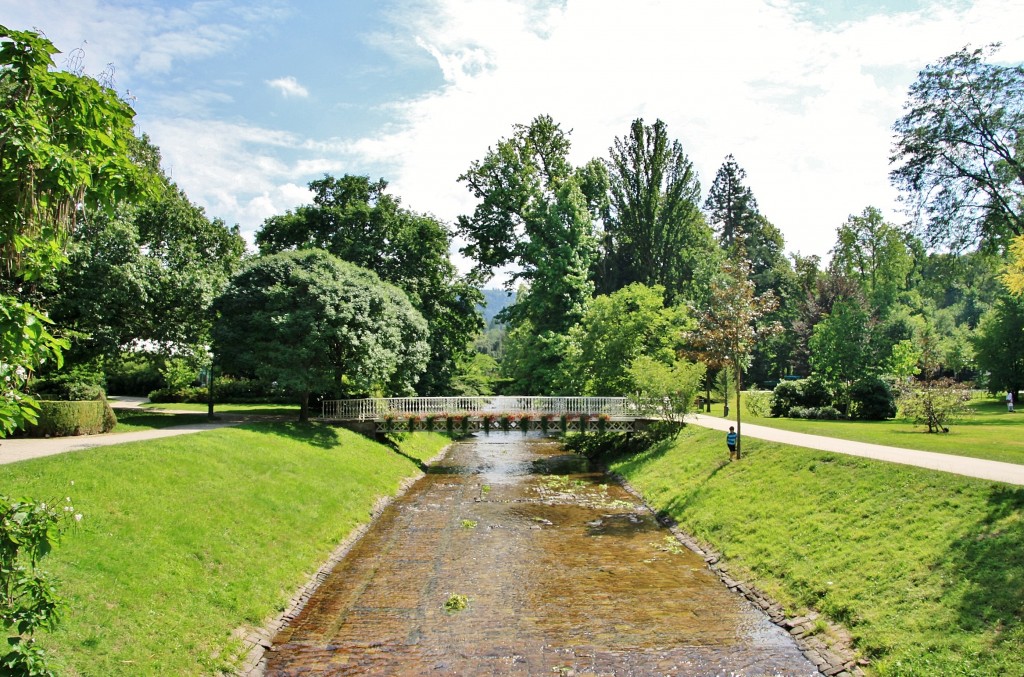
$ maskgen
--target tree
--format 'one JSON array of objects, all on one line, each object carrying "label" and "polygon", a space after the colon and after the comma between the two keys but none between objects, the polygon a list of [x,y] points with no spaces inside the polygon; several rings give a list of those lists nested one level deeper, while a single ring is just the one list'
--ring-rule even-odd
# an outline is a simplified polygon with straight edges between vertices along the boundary
[{"label": "tree", "polygon": [[849,404],[849,390],[854,382],[872,373],[870,343],[869,314],[864,306],[854,298],[837,301],[833,306],[831,312],[815,325],[810,341],[810,364],[813,372],[831,391],[841,411],[848,412]]},{"label": "tree", "polygon": [[777,307],[777,300],[771,290],[757,296],[749,274],[749,265],[744,262],[737,264],[727,261],[722,265],[722,274],[713,279],[705,305],[696,312],[698,328],[689,335],[690,342],[706,364],[717,367],[732,367],[736,380],[737,459],[740,455],[742,375],[751,353],[759,341],[782,330],[777,323],[765,321],[765,317]]},{"label": "tree", "polygon": [[25,421],[34,422],[37,405],[23,390],[32,371],[48,360],[59,363],[67,343],[50,333],[47,315],[14,294],[30,295],[30,288],[65,262],[64,244],[83,214],[112,208],[119,200],[146,190],[149,181],[145,168],[136,163],[131,154],[134,112],[115,92],[89,77],[53,70],[53,55],[59,52],[50,41],[31,31],[14,31],[0,25],[0,225],[0,272],[8,282],[8,289],[0,295],[0,409],[0,437]]},{"label": "tree", "polygon": [[698,363],[692,363],[679,359],[674,359],[668,364],[650,356],[640,355],[629,364],[628,369],[629,380],[634,385],[630,398],[638,410],[659,419],[664,425],[667,436],[674,437],[681,429],[705,375],[705,365]]},{"label": "tree", "polygon": [[563,366],[563,382],[567,384],[566,391],[588,396],[621,396],[633,391],[635,385],[630,377],[629,365],[642,355],[670,366],[683,344],[684,333],[692,328],[693,322],[684,306],[664,306],[664,288],[659,286],[649,287],[639,283],[634,283],[611,294],[596,297],[589,306],[580,323],[569,331],[570,353]]},{"label": "tree", "polygon": [[902,233],[892,225],[885,223],[882,214],[876,207],[866,207],[860,216],[851,215],[837,231],[837,241],[832,251],[833,258],[830,265],[841,274],[858,280],[865,298],[869,299],[873,313],[877,317],[883,317],[894,304],[899,293],[906,289],[908,276],[913,268],[913,258]]},{"label": "tree", "polygon": [[98,356],[113,358],[133,345],[143,344],[159,349],[164,355],[205,354],[212,320],[209,307],[239,266],[246,246],[237,226],[229,228],[219,219],[211,220],[173,184],[165,179],[165,186],[159,195],[146,200],[120,204],[112,215],[98,215],[77,230],[69,247],[70,264],[56,275],[55,291],[45,300],[57,325],[77,336],[72,353],[75,362]]},{"label": "tree", "polygon": [[664,287],[670,303],[693,294],[689,288],[704,263],[713,258],[714,238],[699,208],[700,186],[697,174],[679,142],[669,140],[665,123],[659,119],[649,127],[638,118],[632,124],[628,137],[615,139],[606,163],[609,180],[609,210],[605,219],[604,250],[597,272],[599,293],[608,294],[636,282]]},{"label": "tree", "polygon": [[967,414],[971,410],[967,404],[970,400],[970,392],[967,385],[943,378],[929,380],[919,383],[911,383],[903,389],[899,401],[899,407],[905,417],[926,426],[929,433],[948,432],[948,424]]},{"label": "tree", "polygon": [[538,116],[528,125],[515,125],[512,137],[501,140],[459,178],[479,202],[472,215],[459,216],[459,232],[467,241],[461,252],[477,262],[475,273],[480,281],[488,280],[495,268],[516,265],[506,286],[510,289],[520,281],[529,287],[529,304],[521,294],[503,316],[512,328],[528,320],[537,332],[563,333],[580,320],[594,288],[589,275],[597,254],[593,223],[604,190],[594,178],[601,173],[592,163],[578,172],[569,162],[570,136],[549,116]]},{"label": "tree", "polygon": [[420,394],[447,394],[459,362],[467,357],[471,340],[483,325],[476,307],[483,300],[480,292],[460,276],[449,258],[451,236],[446,227],[435,218],[403,208],[399,199],[387,192],[387,182],[382,179],[372,183],[367,176],[346,175],[338,179],[329,175],[308,184],[314,194],[313,204],[267,219],[255,239],[261,253],[268,254],[295,249],[318,248],[376,273],[384,280],[401,288],[430,326],[431,357],[429,365],[416,387]]},{"label": "tree", "polygon": [[1014,400],[1019,401],[1020,390],[1024,385],[1024,298],[1016,297],[1004,297],[996,302],[992,309],[984,315],[973,339],[978,368],[988,374],[988,389],[992,393],[1011,391],[1014,395]]},{"label": "tree", "polygon": [[896,139],[891,162],[899,164],[889,175],[894,185],[905,193],[905,199],[918,221],[918,228],[928,245],[947,244],[961,250],[983,240],[994,244],[1008,235],[1024,235],[1024,165],[1019,153],[1024,146],[1024,65],[1002,66],[985,62],[996,53],[998,45],[985,49],[963,49],[923,69],[909,91],[904,116],[894,124]]},{"label": "tree", "polygon": [[310,395],[317,392],[406,394],[426,365],[429,354],[427,323],[398,288],[381,281],[376,274],[341,260],[322,250],[310,249],[258,257],[247,264],[213,305],[218,316],[213,329],[214,351],[219,364],[228,374],[253,375],[301,394],[300,420],[307,421]]},{"label": "tree", "polygon": [[733,155],[729,153],[718,171],[708,193],[704,208],[708,213],[709,221],[718,234],[719,242],[727,249],[731,249],[738,241],[742,241],[744,234],[755,230],[754,221],[759,213],[756,200],[751,191],[743,182],[746,178],[746,172],[738,164]]}]

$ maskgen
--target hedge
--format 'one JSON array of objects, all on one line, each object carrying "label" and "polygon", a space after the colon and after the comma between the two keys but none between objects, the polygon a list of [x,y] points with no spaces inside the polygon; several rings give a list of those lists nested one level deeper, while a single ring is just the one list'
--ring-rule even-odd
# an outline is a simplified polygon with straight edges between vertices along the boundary
[{"label": "hedge", "polygon": [[40,411],[38,423],[26,426],[26,434],[31,437],[55,437],[104,433],[113,430],[117,423],[116,416],[105,399],[86,401],[39,401]]}]

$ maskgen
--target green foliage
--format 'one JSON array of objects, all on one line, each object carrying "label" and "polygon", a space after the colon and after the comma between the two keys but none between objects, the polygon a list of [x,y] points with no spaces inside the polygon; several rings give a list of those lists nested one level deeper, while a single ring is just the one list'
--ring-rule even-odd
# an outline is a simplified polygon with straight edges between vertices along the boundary
[{"label": "green foliage", "polygon": [[444,609],[449,613],[453,613],[464,610],[469,606],[469,600],[467,596],[460,594],[453,593],[449,595],[444,604]]},{"label": "green foliage", "polygon": [[217,363],[228,373],[276,382],[301,396],[301,420],[307,418],[310,393],[334,390],[337,394],[375,392],[406,394],[423,370],[429,356],[426,323],[400,290],[380,280],[374,273],[338,259],[323,250],[309,249],[258,257],[247,264],[215,304],[218,315],[213,334]]},{"label": "green foliage", "polygon": [[919,216],[920,230],[929,245],[948,244],[958,251],[982,242],[998,243],[1008,235],[1024,235],[1024,164],[1019,154],[1022,147],[1020,133],[1024,126],[1024,64],[1005,66],[985,62],[996,54],[995,46],[985,49],[963,49],[924,68],[908,92],[907,113],[895,124],[896,140],[891,161],[899,165],[891,173],[892,182],[906,194],[906,199]]},{"label": "green foliage", "polygon": [[796,408],[818,408],[830,405],[831,401],[831,396],[820,380],[813,378],[812,379],[788,380],[778,383],[772,393],[769,415],[773,417],[783,417],[790,416],[790,411]]},{"label": "green foliage", "polygon": [[714,237],[699,209],[700,186],[697,174],[679,142],[669,140],[665,123],[660,120],[649,126],[639,119],[633,121],[628,137],[615,139],[606,163],[609,188],[609,207],[605,222],[602,259],[595,265],[599,293],[608,294],[634,283],[663,287],[671,304],[694,296],[691,286],[703,263],[715,254]]},{"label": "green foliage", "polygon": [[40,413],[36,423],[26,425],[25,430],[30,437],[53,437],[100,434],[112,431],[117,423],[117,418],[106,400],[102,399],[87,401],[39,401]]},{"label": "green foliage", "polygon": [[683,424],[685,415],[690,412],[695,398],[699,390],[705,374],[705,365],[698,363],[691,363],[684,360],[674,360],[670,365],[645,355],[640,355],[629,364],[629,375],[635,389],[630,396],[631,402],[637,407],[638,411],[669,423],[673,431],[678,431]]},{"label": "green foliage", "polygon": [[911,339],[903,339],[893,345],[891,354],[883,367],[883,372],[900,381],[905,381],[921,372],[918,364],[923,354]]},{"label": "green foliage", "polygon": [[50,553],[69,524],[82,519],[68,497],[66,501],[39,502],[29,499],[15,500],[0,494],[0,624],[6,633],[15,633],[7,638],[7,651],[0,649],[0,671],[5,675],[54,675],[47,664],[47,657],[43,649],[36,645],[34,635],[38,630],[53,630],[60,619],[60,608],[64,603],[52,579],[40,566],[41,560]]},{"label": "green foliage", "polygon": [[459,277],[450,257],[451,235],[446,226],[435,218],[402,208],[399,199],[386,192],[387,183],[382,179],[372,183],[367,176],[345,175],[339,179],[329,175],[308,184],[314,194],[313,204],[300,207],[295,211],[267,219],[255,238],[262,254],[270,254],[293,249],[314,248],[323,249],[344,260],[377,273],[381,279],[400,288],[427,322],[429,329],[430,358],[426,369],[416,387],[418,393],[426,395],[448,395],[460,362],[467,358],[467,346],[483,324],[476,307],[483,299],[481,292]]},{"label": "green foliage", "polygon": [[0,437],[5,437],[18,428],[36,422],[38,407],[36,400],[25,392],[33,368],[50,361],[59,366],[63,363],[62,351],[68,347],[67,341],[51,334],[47,327],[52,324],[47,317],[30,306],[12,297],[0,294]]},{"label": "green foliage", "polygon": [[849,389],[852,383],[868,375],[872,371],[871,354],[869,348],[869,313],[855,298],[837,301],[833,306],[831,312],[815,325],[809,342],[810,363],[814,373],[833,394],[840,409],[844,410],[848,407]]},{"label": "green foliage", "polygon": [[104,362],[104,375],[108,393],[127,396],[146,396],[150,392],[162,386],[163,381],[158,369],[159,357],[150,353],[133,352],[121,354]]},{"label": "green foliage", "polygon": [[863,294],[869,300],[874,316],[884,316],[895,302],[898,294],[906,288],[908,276],[913,268],[913,260],[904,236],[896,227],[884,222],[882,214],[877,208],[867,207],[860,216],[851,215],[837,231],[837,240],[830,266],[841,274],[857,279]]},{"label": "green foliage", "polygon": [[695,326],[684,306],[665,307],[662,286],[648,287],[638,282],[605,296],[599,296],[592,300],[579,324],[570,329],[568,351],[560,380],[563,391],[588,396],[620,396],[635,390],[628,368],[637,357],[644,355],[665,363],[671,363],[683,345],[683,334]]},{"label": "green foliage", "polygon": [[868,420],[884,420],[895,417],[897,411],[895,395],[887,382],[877,376],[869,376],[856,381],[850,389],[849,394],[851,405],[850,416],[855,419]]},{"label": "green foliage", "polygon": [[518,294],[516,302],[502,314],[513,329],[528,321],[538,333],[562,334],[579,320],[594,289],[589,274],[597,255],[592,212],[604,198],[604,190],[595,189],[601,171],[591,165],[576,171],[569,162],[570,136],[549,116],[538,116],[528,125],[515,125],[512,137],[500,140],[495,148],[489,149],[482,161],[474,161],[459,180],[465,183],[478,203],[471,216],[459,216],[457,228],[468,244],[461,251],[476,262],[475,275],[485,281],[495,268],[513,264],[517,267],[509,281],[510,286],[521,280],[529,287],[529,295]]},{"label": "green foliage", "polygon": [[526,395],[553,395],[562,394],[558,386],[562,381],[564,374],[563,370],[568,350],[568,338],[564,335],[549,331],[537,332],[530,321],[524,321],[508,333],[505,343],[505,355],[500,366],[502,376],[505,381],[501,392]]},{"label": "green foliage", "polygon": [[786,416],[790,418],[799,419],[830,420],[840,420],[846,418],[839,410],[831,406],[808,407],[798,406],[794,406],[789,409]]},{"label": "green foliage", "polygon": [[970,411],[968,404],[971,398],[967,386],[949,379],[935,379],[917,383],[912,383],[905,387],[899,398],[899,408],[903,416],[919,424],[925,425],[929,433],[949,432],[948,425],[966,416]]},{"label": "green foliage", "polygon": [[772,403],[772,393],[767,391],[747,391],[744,396],[743,400],[746,411],[750,415],[763,418],[768,417],[771,411]]},{"label": "green foliage", "polygon": [[997,301],[994,307],[984,315],[978,328],[973,337],[973,345],[978,366],[984,372],[988,372],[988,388],[991,393],[1012,391],[1019,396],[1020,389],[1024,389],[1024,297],[1006,297]]},{"label": "green foliage", "polygon": [[57,371],[45,377],[34,380],[31,385],[31,389],[43,399],[79,400],[95,400],[105,396],[105,380],[103,372],[95,362],[77,364],[68,369]]}]

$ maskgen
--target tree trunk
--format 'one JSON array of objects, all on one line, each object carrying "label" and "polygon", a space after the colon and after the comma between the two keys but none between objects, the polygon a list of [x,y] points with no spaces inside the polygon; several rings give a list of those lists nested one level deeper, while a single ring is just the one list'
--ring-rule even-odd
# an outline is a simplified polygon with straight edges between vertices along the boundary
[{"label": "tree trunk", "polygon": [[308,412],[309,404],[309,391],[307,390],[302,393],[299,417],[299,422],[308,422],[309,416]]},{"label": "tree trunk", "polygon": [[737,397],[736,402],[736,425],[737,431],[736,454],[737,461],[741,458],[741,444],[742,440],[741,429],[741,369],[738,359],[735,364]]}]

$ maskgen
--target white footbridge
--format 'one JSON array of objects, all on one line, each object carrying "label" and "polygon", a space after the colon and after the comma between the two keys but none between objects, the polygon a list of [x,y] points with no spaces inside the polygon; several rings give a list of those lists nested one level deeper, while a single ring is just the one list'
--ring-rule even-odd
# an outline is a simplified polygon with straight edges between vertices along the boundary
[{"label": "white footbridge", "polygon": [[639,422],[657,417],[657,412],[642,411],[626,397],[477,396],[473,397],[433,397],[377,398],[323,401],[321,419],[330,422],[374,424],[376,432],[420,431],[457,432],[461,433],[518,430],[525,432],[538,431],[554,434],[568,432],[634,432]]}]

